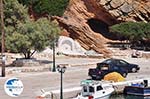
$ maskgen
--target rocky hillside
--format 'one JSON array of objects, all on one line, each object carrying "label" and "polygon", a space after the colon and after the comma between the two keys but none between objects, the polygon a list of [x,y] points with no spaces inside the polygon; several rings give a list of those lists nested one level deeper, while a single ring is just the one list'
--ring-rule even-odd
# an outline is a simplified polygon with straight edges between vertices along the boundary
[{"label": "rocky hillside", "polygon": [[96,51],[97,52],[104,54],[105,56],[110,55],[111,50],[106,49],[105,44],[106,43],[111,39],[113,39],[113,35],[110,34],[108,29],[109,27],[110,26],[121,22],[130,21],[140,21],[149,22],[150,20],[150,0],[70,0],[70,3],[63,17],[55,17],[59,22],[60,24],[65,30],[67,34],[67,35],[76,40],[81,44],[81,46],[88,50],[92,49]]}]

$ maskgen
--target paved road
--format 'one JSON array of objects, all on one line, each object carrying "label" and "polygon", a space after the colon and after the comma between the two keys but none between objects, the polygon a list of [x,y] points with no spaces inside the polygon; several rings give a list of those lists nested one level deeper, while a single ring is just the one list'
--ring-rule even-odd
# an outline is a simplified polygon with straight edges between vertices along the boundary
[{"label": "paved road", "polygon": [[[4,78],[0,78],[0,95],[2,99],[12,99],[12,98],[6,95],[3,89],[3,86],[6,79],[12,77],[16,77],[23,81],[24,86],[24,90],[21,96],[15,99],[36,99],[34,98],[38,95],[40,95],[40,89],[44,89],[46,91],[54,90],[59,89],[60,85],[60,74],[58,72],[52,73],[54,72],[42,72],[40,73],[30,73],[26,74],[22,73],[13,75],[10,76],[10,75]],[[81,80],[82,80],[86,78],[88,78],[87,75],[87,69],[85,68],[80,68],[78,69],[74,67],[75,68],[67,68],[70,69],[66,71],[64,75],[64,87],[67,88],[72,88],[70,87],[74,86],[72,87],[79,86]]]},{"label": "paved road", "polygon": [[[35,97],[41,94],[40,90],[43,89],[47,91],[53,90],[60,89],[60,74],[57,72],[39,72],[37,73],[20,73],[16,74],[8,75],[5,77],[4,78],[0,77],[0,95],[1,99],[12,99],[12,97],[8,96],[4,91],[4,83],[8,78],[13,77],[18,77],[23,82],[24,86],[24,90],[22,94],[18,97],[14,99],[36,99]],[[79,87],[80,83],[80,81],[84,79],[88,79],[89,78],[87,75],[88,68],[93,67],[93,65],[87,65],[89,66],[84,66],[68,67],[64,75],[64,88],[68,88]],[[149,68],[150,63],[150,59],[124,59],[130,62],[139,64],[141,68],[142,69],[138,72],[140,73],[132,73],[128,75],[127,79],[133,79],[146,77],[150,77],[150,71],[149,73],[150,67]],[[65,61],[65,59],[60,60],[59,62],[66,63],[71,63],[72,60],[74,64],[84,63],[93,62],[103,61],[102,60],[96,59],[90,60],[92,59],[72,59]],[[59,99],[58,97],[57,99]]]}]

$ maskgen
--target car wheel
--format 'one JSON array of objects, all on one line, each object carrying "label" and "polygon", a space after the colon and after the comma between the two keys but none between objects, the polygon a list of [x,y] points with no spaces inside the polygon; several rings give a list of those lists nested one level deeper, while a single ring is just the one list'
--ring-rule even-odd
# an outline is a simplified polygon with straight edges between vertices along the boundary
[{"label": "car wheel", "polygon": [[125,77],[127,76],[127,73],[123,73],[122,76]]},{"label": "car wheel", "polygon": [[132,68],[132,72],[135,72],[133,73],[137,72],[137,69],[136,68]]}]

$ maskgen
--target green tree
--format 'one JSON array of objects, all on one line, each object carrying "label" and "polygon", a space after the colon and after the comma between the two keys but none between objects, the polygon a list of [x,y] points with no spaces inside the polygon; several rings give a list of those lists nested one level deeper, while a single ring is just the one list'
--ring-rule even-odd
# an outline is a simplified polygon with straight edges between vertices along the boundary
[{"label": "green tree", "polygon": [[150,38],[150,23],[138,22],[124,22],[126,23],[115,24],[117,25],[112,26],[108,29],[110,29],[110,32],[114,33],[119,37],[123,37],[128,40],[132,43],[133,42],[135,43],[141,41],[145,39],[145,40],[149,40]]},{"label": "green tree", "polygon": [[25,5],[30,6],[33,10],[35,12],[39,14],[43,14],[46,13],[52,16],[57,15],[58,16],[62,16],[62,15],[64,12],[69,2],[69,0],[18,0],[19,2]]},{"label": "green tree", "polygon": [[55,38],[56,39],[57,39],[59,35],[60,29],[57,24],[56,22],[52,22],[50,21],[46,18],[42,18],[35,21],[30,20],[29,16],[28,15],[27,8],[22,5],[16,0],[6,0],[5,5],[5,22],[6,40],[6,49],[11,51],[12,52],[23,53],[25,57],[25,58],[29,59],[33,55],[35,51],[42,51],[45,47],[50,45],[50,42],[53,42]]}]

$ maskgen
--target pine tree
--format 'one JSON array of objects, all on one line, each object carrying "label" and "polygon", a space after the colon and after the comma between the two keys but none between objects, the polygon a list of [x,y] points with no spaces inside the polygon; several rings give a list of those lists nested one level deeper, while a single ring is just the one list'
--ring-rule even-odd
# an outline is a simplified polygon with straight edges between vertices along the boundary
[{"label": "pine tree", "polygon": [[18,0],[6,0],[5,5],[5,19],[6,43],[6,49],[12,51],[10,52],[23,53],[26,59],[27,58],[31,58],[35,51],[39,51],[43,50],[46,46],[50,45],[50,42],[53,42],[54,38],[58,38],[60,30],[60,29],[56,23],[52,22],[45,18],[42,18],[36,21],[30,20],[29,16],[28,15],[28,9],[17,1]]},{"label": "pine tree", "polygon": [[69,2],[69,0],[18,0],[19,2],[29,7],[30,6],[31,8],[31,5],[33,10],[35,10],[33,11],[39,14],[43,14],[46,13],[50,15],[51,16],[56,16],[54,15],[58,16],[62,16]]}]

